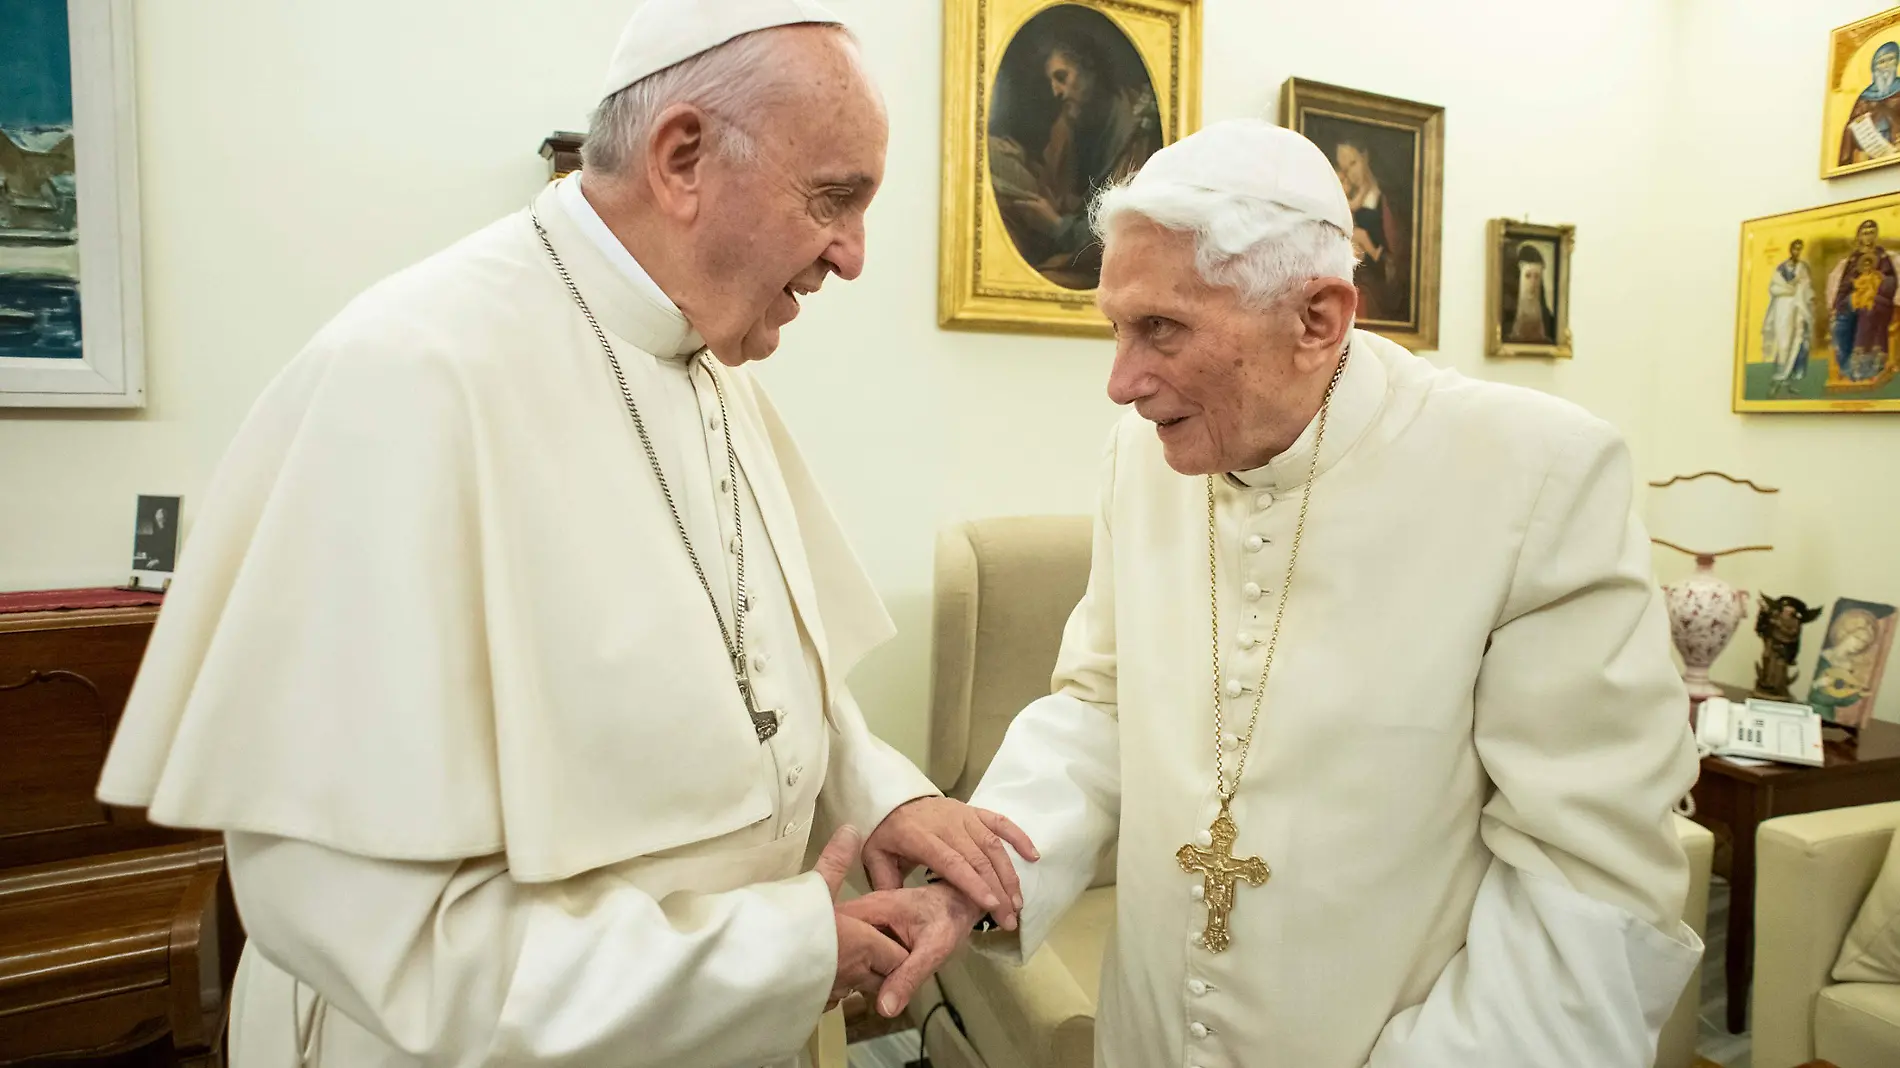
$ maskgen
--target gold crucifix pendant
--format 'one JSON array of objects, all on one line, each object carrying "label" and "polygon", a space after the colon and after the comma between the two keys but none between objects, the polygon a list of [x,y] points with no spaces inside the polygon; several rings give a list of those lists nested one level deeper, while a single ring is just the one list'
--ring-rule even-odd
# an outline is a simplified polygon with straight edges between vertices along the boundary
[{"label": "gold crucifix pendant", "polygon": [[1227,950],[1231,943],[1229,917],[1235,903],[1237,882],[1242,879],[1257,887],[1265,884],[1270,876],[1270,868],[1258,857],[1235,859],[1231,850],[1237,839],[1237,827],[1230,814],[1228,801],[1223,800],[1219,813],[1210,828],[1211,848],[1203,848],[1190,844],[1182,847],[1175,856],[1185,872],[1203,875],[1204,902],[1208,918],[1200,944],[1212,954]]}]

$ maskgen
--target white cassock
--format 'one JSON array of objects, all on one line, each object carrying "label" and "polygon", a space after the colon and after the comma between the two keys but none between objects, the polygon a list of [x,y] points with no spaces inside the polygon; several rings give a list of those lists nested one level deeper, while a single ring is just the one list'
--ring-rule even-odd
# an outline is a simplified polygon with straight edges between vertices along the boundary
[{"label": "white cassock", "polygon": [[[1631,516],[1630,459],[1614,430],[1564,401],[1439,370],[1374,335],[1356,332],[1329,419],[1302,552],[1256,738],[1234,809],[1240,857],[1260,856],[1273,870],[1264,887],[1240,886],[1225,954],[1202,949],[1201,878],[1181,870],[1175,852],[1204,836],[1216,813],[1204,480],[1169,470],[1151,424],[1131,415],[1116,428],[1107,455],[1088,592],[1069,620],[1050,695],[1020,713],[972,801],[1012,817],[1040,847],[1040,863],[1019,863],[1026,901],[1019,936],[985,939],[992,953],[1031,953],[1090,881],[1099,855],[1119,836],[1117,926],[1100,993],[1096,1061],[1112,1068],[1295,1066],[1302,1068],[1643,1068],[1702,947],[1680,916],[1689,876],[1669,815],[1694,778],[1696,760],[1645,535]],[[1217,481],[1219,589],[1228,731],[1244,731],[1288,561],[1315,434],[1313,428],[1265,468]]]},{"label": "white cassock", "polygon": [[[892,627],[783,426],[751,376],[694,356],[701,340],[593,213],[571,181],[545,190],[533,208],[615,348],[728,622],[733,595],[732,493],[744,508],[751,676],[783,726],[762,746],[743,705],[716,625],[597,341],[539,244],[525,210],[369,290],[324,329],[259,400],[210,492],[109,757],[99,796],[112,803],[147,806],[158,823],[225,830],[237,898],[250,935],[236,988],[232,1043],[235,1068],[412,1066],[494,1064],[703,1068],[794,1062],[818,1022],[836,967],[835,925],[827,885],[802,869],[814,822],[874,828],[894,806],[935,791],[914,767],[871,735],[844,686],[846,671]],[[740,470],[730,481],[714,376],[723,388]]]}]

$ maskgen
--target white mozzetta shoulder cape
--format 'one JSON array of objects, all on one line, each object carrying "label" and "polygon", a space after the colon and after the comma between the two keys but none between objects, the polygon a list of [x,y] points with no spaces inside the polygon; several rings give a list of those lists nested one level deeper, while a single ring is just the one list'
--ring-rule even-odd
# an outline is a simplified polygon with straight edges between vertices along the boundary
[{"label": "white mozzetta shoulder cape", "polygon": [[[148,807],[155,822],[292,837],[376,859],[439,860],[503,853],[515,880],[545,882],[732,832],[772,814],[754,737],[714,621],[596,340],[545,256],[525,210],[371,289],[327,326],[262,397],[235,440],[198,520],[110,754],[99,792],[105,802]],[[849,668],[893,631],[889,619],[776,413],[748,374],[719,368],[741,465],[766,521],[747,547],[775,552],[824,674],[827,714]],[[553,186],[536,206],[549,235],[616,347],[638,397],[654,358],[695,347],[699,340],[620,276],[552,200]]]}]

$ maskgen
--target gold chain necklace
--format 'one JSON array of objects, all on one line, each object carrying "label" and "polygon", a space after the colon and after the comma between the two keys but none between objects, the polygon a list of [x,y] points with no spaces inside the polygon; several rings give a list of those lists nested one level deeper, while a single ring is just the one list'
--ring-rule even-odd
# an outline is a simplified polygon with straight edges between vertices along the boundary
[{"label": "gold chain necklace", "polygon": [[1183,845],[1175,857],[1186,872],[1203,875],[1203,899],[1209,916],[1200,944],[1213,954],[1225,951],[1231,943],[1229,920],[1240,879],[1259,887],[1269,879],[1271,871],[1260,857],[1235,858],[1232,851],[1238,831],[1229,809],[1239,789],[1263,705],[1264,695],[1275,656],[1306,524],[1331,404],[1349,355],[1343,351],[1321,403],[1308,475],[1303,488],[1298,521],[1246,733],[1239,740],[1235,766],[1231,780],[1226,773],[1218,586],[1215,475],[1206,477],[1208,553],[1214,709],[1214,746],[1220,809],[1209,830],[1209,846]]}]

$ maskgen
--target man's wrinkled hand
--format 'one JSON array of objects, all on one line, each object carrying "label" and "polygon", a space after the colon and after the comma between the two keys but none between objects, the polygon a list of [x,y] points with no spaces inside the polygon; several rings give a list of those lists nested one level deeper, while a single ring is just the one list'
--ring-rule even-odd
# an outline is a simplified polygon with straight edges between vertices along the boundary
[{"label": "man's wrinkled hand", "polygon": [[948,884],[934,884],[918,888],[876,892],[838,905],[838,912],[894,935],[908,950],[908,956],[884,978],[876,1003],[877,1012],[889,1019],[902,1013],[922,985],[968,937],[985,910]]},{"label": "man's wrinkled hand", "polygon": [[1019,882],[1005,842],[1033,863],[1040,857],[1029,837],[1011,821],[997,813],[972,807],[948,797],[925,797],[904,804],[889,814],[865,843],[863,857],[875,891],[898,890],[916,865],[928,867],[992,916],[1004,930],[1015,930],[1022,900]]},{"label": "man's wrinkled hand", "polygon": [[827,1012],[854,991],[863,992],[867,998],[876,996],[889,975],[903,963],[906,955],[902,947],[872,924],[851,914],[838,898],[847,874],[858,863],[862,838],[854,827],[839,828],[813,866],[828,885],[833,902],[837,941],[837,961],[833,985],[826,1006]]}]

